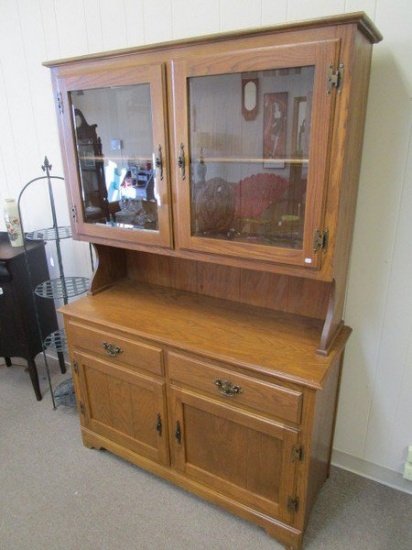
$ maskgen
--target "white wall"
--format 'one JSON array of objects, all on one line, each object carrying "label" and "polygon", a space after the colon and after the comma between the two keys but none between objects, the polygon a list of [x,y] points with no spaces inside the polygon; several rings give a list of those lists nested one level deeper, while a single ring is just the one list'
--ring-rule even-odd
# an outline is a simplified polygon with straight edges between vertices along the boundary
[{"label": "white wall", "polygon": [[[49,74],[42,61],[149,43],[353,11],[366,11],[384,35],[384,41],[375,46],[374,52],[359,198],[345,318],[354,331],[347,349],[335,441],[334,462],[412,492],[412,483],[403,481],[401,474],[408,444],[412,444],[412,418],[410,404],[412,396],[412,248],[410,243],[412,202],[412,149],[411,128],[412,106],[412,7],[409,0],[225,0],[72,0],[0,0],[0,202],[7,196],[17,196],[26,181],[42,175],[40,166],[46,153],[53,165],[53,175],[63,175]],[[83,243],[77,243],[69,256],[70,267],[75,274],[86,265],[88,251]],[[43,207],[39,202],[32,213],[40,216]]]}]

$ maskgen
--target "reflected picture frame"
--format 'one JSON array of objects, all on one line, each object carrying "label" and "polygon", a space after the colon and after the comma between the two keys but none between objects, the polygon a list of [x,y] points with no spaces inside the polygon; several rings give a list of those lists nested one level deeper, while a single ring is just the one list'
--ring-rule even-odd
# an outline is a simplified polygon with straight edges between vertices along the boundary
[{"label": "reflected picture frame", "polygon": [[285,168],[285,163],[283,160],[286,154],[287,134],[287,121],[289,93],[287,92],[264,93],[263,112],[263,150],[264,168]]},{"label": "reflected picture frame", "polygon": [[292,156],[299,158],[304,156],[306,149],[306,127],[307,123],[306,119],[307,115],[307,96],[298,96],[294,98],[293,107],[293,115],[292,138],[292,146],[291,148]]},{"label": "reflected picture frame", "polygon": [[94,149],[92,144],[79,144],[79,154],[81,166],[82,170],[94,170],[96,167],[95,158],[95,154]]}]

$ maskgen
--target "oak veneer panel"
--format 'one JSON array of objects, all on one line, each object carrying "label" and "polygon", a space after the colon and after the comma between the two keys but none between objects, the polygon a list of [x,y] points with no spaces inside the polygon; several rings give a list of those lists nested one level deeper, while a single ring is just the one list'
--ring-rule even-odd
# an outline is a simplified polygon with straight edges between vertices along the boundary
[{"label": "oak veneer panel", "polygon": [[250,305],[283,311],[288,311],[289,282],[289,277],[265,272],[258,272],[250,270],[242,270],[241,275],[241,291],[242,301]]},{"label": "oak veneer panel", "polygon": [[133,280],[173,288],[177,288],[191,292],[197,292],[197,264],[183,259],[153,254],[129,252],[128,257],[128,277]]},{"label": "oak veneer panel", "polygon": [[197,275],[198,279],[197,292],[209,296],[213,296],[219,298],[223,297],[228,300],[236,301],[240,301],[240,270],[237,268],[232,268],[228,266],[208,264],[197,262]]},{"label": "oak veneer panel", "polygon": [[328,307],[329,293],[329,283],[306,279],[249,270],[241,270],[241,301],[248,304],[302,316],[318,319],[325,319]]},{"label": "oak veneer panel", "polygon": [[159,413],[164,421],[166,417],[165,408],[165,385],[163,381],[137,374],[104,361],[97,360],[86,354],[75,352],[74,356],[77,363],[80,376],[80,391],[79,398],[84,400],[84,413],[83,426],[132,450],[159,462],[168,462],[167,437],[166,426],[163,430],[162,438],[155,429]]},{"label": "oak veneer panel", "polygon": [[88,370],[86,384],[87,384],[89,400],[90,417],[94,419],[101,424],[108,425],[112,423],[112,417],[109,404],[110,404],[109,391],[107,377],[105,374],[95,369],[92,368]]},{"label": "oak veneer panel", "polygon": [[138,285],[125,281],[96,296],[86,297],[61,308],[62,312],[88,321],[102,324],[109,330],[121,330],[132,335],[149,339],[153,342],[205,355],[211,358],[244,368],[316,387],[321,387],[324,376],[337,353],[341,351],[350,333],[350,328],[343,327],[327,357],[319,356],[316,352],[322,328],[322,322],[310,319],[285,315],[267,310],[236,304],[232,302],[154,286]]},{"label": "oak veneer panel", "polygon": [[118,249],[111,247],[98,245],[100,246],[95,246],[96,258],[96,270],[91,285],[90,291],[93,293],[101,292],[116,281],[125,277],[126,273],[126,254],[122,249]]},{"label": "oak veneer panel", "polygon": [[[239,502],[271,515],[290,520],[292,516],[287,507],[288,490],[293,487],[296,468],[290,457],[291,448],[297,441],[298,432],[285,426],[263,418],[240,411],[233,407],[225,406],[172,386],[172,396],[175,404],[174,417],[181,419],[181,423],[185,428],[182,435],[184,444],[180,445],[174,444],[172,451],[177,469],[183,472],[189,477],[225,495],[231,495]],[[267,464],[266,469],[257,473],[256,469],[263,464],[260,458],[257,463],[244,461],[244,457],[251,454],[251,445],[259,441],[259,448],[275,455]],[[269,500],[268,495],[276,496],[276,500]],[[268,471],[268,465],[276,469]],[[262,485],[267,485],[263,490]]]},{"label": "oak veneer panel", "polygon": [[327,313],[329,302],[331,284],[321,281],[317,281],[301,278],[289,277],[288,296],[288,305],[286,311],[293,314],[311,317],[318,319],[325,319]]},{"label": "oak veneer panel", "polygon": [[302,391],[290,389],[242,375],[225,369],[220,365],[214,365],[179,354],[168,352],[167,357],[167,362],[169,378],[173,381],[192,387],[197,391],[202,391],[223,402],[227,402],[227,397],[222,395],[214,382],[215,379],[230,380],[232,385],[240,387],[243,391],[232,398],[238,408],[246,407],[295,423],[299,423],[301,418],[302,404]]},{"label": "oak veneer panel", "polygon": [[[282,441],[262,432],[245,427],[240,424],[193,407],[185,406],[185,416],[186,434],[191,434],[185,439],[186,457],[187,462],[197,468],[204,470],[222,480],[236,485],[270,500],[277,502],[279,498],[280,474],[282,470]],[[239,460],[239,457],[247,457],[247,460]]]},{"label": "oak veneer panel", "polygon": [[[70,320],[67,325],[67,331],[72,341],[74,341],[78,350],[84,350],[90,353],[95,357],[99,357],[110,361],[115,364],[136,370],[140,370],[159,375],[163,375],[163,353],[161,349],[148,343],[140,342],[126,338],[123,335],[111,332],[110,337],[100,328],[92,328],[82,323]],[[120,348],[120,352],[114,356],[109,356],[105,350],[103,343],[111,344]]]},{"label": "oak veneer panel", "polygon": [[153,254],[128,252],[128,277],[138,283],[143,282],[197,293],[287,313],[324,320],[327,312],[331,283],[294,277],[267,272],[209,263],[198,262]]},{"label": "oak veneer panel", "polygon": [[315,407],[313,413],[314,422],[310,442],[308,441],[306,448],[311,455],[311,459],[307,478],[308,482],[307,503],[305,525],[309,518],[309,513],[321,488],[329,475],[330,464],[337,411],[339,388],[342,369],[343,355],[337,357],[328,374],[321,392],[316,393]]}]

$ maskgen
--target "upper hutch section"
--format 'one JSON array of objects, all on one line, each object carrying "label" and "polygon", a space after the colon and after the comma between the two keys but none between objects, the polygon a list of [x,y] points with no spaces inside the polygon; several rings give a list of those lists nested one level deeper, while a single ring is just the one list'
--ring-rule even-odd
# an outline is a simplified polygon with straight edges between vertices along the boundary
[{"label": "upper hutch section", "polygon": [[276,27],[150,46],[46,63],[52,70],[68,194],[73,213],[73,236],[103,245],[298,276],[332,282],[345,267],[349,253],[355,205],[372,44],[381,40],[381,35],[366,16],[360,13]]}]

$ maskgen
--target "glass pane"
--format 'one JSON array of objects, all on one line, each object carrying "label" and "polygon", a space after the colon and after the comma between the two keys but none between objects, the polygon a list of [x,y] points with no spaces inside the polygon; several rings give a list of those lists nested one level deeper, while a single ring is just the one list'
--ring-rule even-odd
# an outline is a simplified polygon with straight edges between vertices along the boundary
[{"label": "glass pane", "polygon": [[70,94],[76,131],[76,140],[84,210],[84,222],[104,224],[117,227],[146,230],[158,230],[158,199],[156,191],[156,178],[153,162],[153,133],[152,128],[150,84],[75,91]]},{"label": "glass pane", "polygon": [[191,169],[191,235],[299,249],[302,248],[306,190],[309,162],[310,120],[314,80],[314,66],[285,69],[195,77],[189,79],[189,102]]}]

